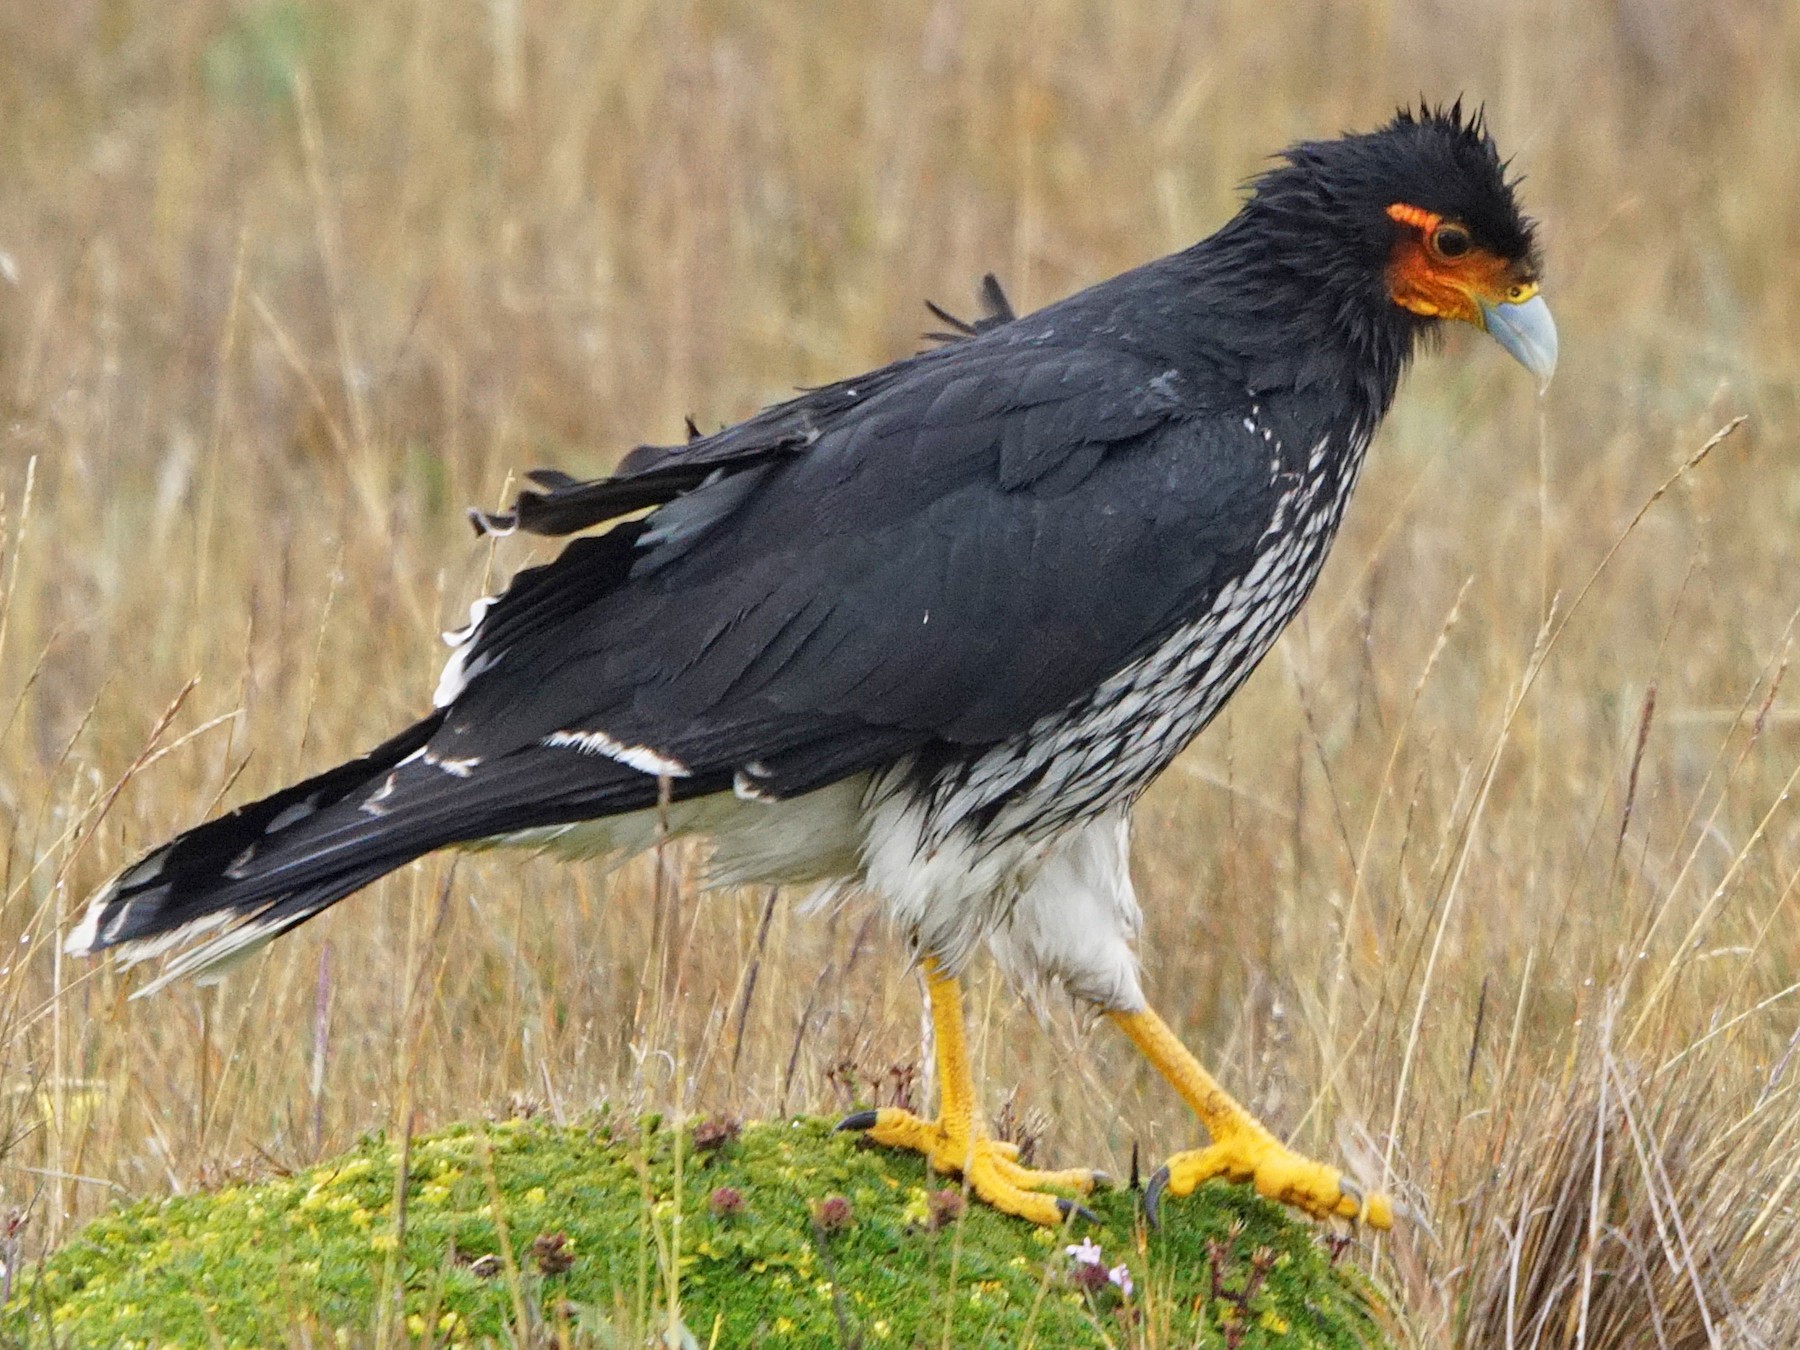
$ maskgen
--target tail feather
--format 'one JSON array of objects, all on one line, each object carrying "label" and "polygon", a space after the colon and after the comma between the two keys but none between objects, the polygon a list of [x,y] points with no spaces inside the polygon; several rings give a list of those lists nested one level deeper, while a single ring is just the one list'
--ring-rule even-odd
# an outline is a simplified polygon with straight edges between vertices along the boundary
[{"label": "tail feather", "polygon": [[363,756],[181,834],[122,870],[90,900],[82,919],[64,944],[71,955],[88,955],[113,946],[127,947],[127,962],[146,959],[246,916],[239,905],[215,903],[257,848],[274,848],[306,823],[364,795],[369,785],[421,750],[444,719],[441,712],[409,728]]},{"label": "tail feather", "polygon": [[[194,974],[205,984],[276,938],[328,908],[332,904],[393,870],[396,865],[384,859],[341,873],[315,886],[302,888],[243,916],[229,909],[213,912],[222,932],[181,952],[151,981],[133,993],[133,998],[149,997],[171,983]],[[124,944],[122,965],[128,968],[201,935],[202,920],[158,937]]]},{"label": "tail feather", "polygon": [[[441,711],[357,759],[180,835],[123,870],[93,898],[64,948],[77,956],[117,947],[126,966],[187,946],[145,991],[235,960],[384,875],[434,849],[654,806],[659,782],[651,775],[601,756],[530,745],[488,762],[435,758],[429,747],[446,714]],[[678,797],[719,790],[730,783],[697,777],[681,780]]]}]

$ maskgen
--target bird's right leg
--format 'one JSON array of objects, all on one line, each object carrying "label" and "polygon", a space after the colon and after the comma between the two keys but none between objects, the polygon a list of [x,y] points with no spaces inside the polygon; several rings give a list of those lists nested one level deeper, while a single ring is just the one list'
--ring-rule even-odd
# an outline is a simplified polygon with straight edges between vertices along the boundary
[{"label": "bird's right leg", "polygon": [[933,1122],[896,1107],[860,1112],[845,1119],[838,1129],[863,1131],[873,1143],[925,1153],[934,1171],[961,1174],[975,1195],[998,1210],[1048,1226],[1059,1225],[1070,1212],[1087,1212],[1069,1199],[1042,1193],[1048,1189],[1067,1189],[1086,1194],[1102,1179],[1102,1174],[1087,1169],[1035,1170],[1017,1163],[1018,1146],[990,1138],[983,1122],[966,1041],[960,983],[928,957],[924,961],[941,1100],[939,1118]]},{"label": "bird's right leg", "polygon": [[1393,1224],[1393,1206],[1384,1193],[1365,1194],[1335,1168],[1291,1151],[1223,1089],[1156,1013],[1146,1007],[1135,1011],[1113,1010],[1112,1020],[1187,1102],[1213,1137],[1209,1146],[1176,1154],[1151,1180],[1146,1196],[1146,1210],[1154,1224],[1162,1191],[1178,1196],[1188,1195],[1202,1182],[1214,1178],[1251,1183],[1263,1195],[1321,1218],[1335,1216],[1363,1222],[1383,1231]]}]

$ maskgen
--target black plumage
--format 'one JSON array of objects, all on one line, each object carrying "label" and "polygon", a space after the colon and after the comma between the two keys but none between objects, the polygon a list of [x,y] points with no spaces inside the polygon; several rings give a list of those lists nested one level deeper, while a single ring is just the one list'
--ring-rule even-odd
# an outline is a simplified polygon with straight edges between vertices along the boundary
[{"label": "black plumage", "polygon": [[[1516,285],[1536,286],[1533,241],[1485,131],[1455,112],[1404,114],[1377,134],[1297,146],[1258,180],[1239,214],[1208,240],[1020,317],[991,285],[981,321],[950,324],[944,345],[803,395],[710,436],[632,451],[613,475],[589,482],[543,471],[507,514],[477,517],[480,528],[566,535],[653,507],[518,575],[460,643],[437,712],[369,756],[187,833],[126,871],[96,901],[72,945],[84,951],[184,934],[208,939],[183,971],[289,926],[431,848],[514,836],[720,794],[766,803],[854,781],[865,804],[906,793],[925,818],[921,839],[981,847],[1019,837],[1046,844],[1135,798],[1246,677],[1313,585],[1363,457],[1419,335],[1437,320],[1398,301],[1393,262],[1409,228],[1387,210],[1395,202],[1458,221]],[[843,855],[867,856],[867,817]]]}]

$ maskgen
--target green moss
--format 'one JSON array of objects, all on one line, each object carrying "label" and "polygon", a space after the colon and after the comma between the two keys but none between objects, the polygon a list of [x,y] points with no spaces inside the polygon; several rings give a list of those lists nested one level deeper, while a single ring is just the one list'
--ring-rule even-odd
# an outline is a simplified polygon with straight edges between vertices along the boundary
[{"label": "green moss", "polygon": [[[644,1344],[644,1328],[666,1326],[671,1266],[678,1275],[681,1318],[701,1346],[973,1346],[1226,1345],[1221,1325],[1237,1322],[1242,1347],[1350,1347],[1381,1343],[1366,1286],[1350,1268],[1332,1262],[1319,1231],[1239,1188],[1215,1184],[1166,1207],[1166,1228],[1146,1238],[1130,1193],[1095,1197],[1107,1263],[1126,1262],[1138,1289],[1124,1307],[1110,1287],[1092,1298],[1071,1287],[1065,1234],[1045,1232],[975,1205],[933,1230],[926,1195],[940,1185],[913,1156],[862,1147],[815,1119],[756,1126],[702,1154],[683,1136],[677,1188],[675,1134],[653,1121],[616,1128],[604,1118],[577,1129],[524,1120],[448,1129],[412,1142],[403,1237],[397,1239],[392,1204],[396,1147],[374,1136],[343,1157],[292,1177],[130,1206],[92,1223],[25,1280],[0,1320],[0,1339],[35,1345],[266,1345],[343,1330],[337,1344],[368,1343],[382,1324],[382,1291],[395,1324],[436,1344],[511,1342],[521,1318],[591,1346]],[[814,1223],[817,1204],[834,1195],[849,1200],[849,1223],[827,1236]],[[716,1217],[708,1199],[721,1186],[742,1195],[738,1214]],[[1248,1304],[1213,1297],[1215,1255],[1228,1293],[1258,1281]]]}]

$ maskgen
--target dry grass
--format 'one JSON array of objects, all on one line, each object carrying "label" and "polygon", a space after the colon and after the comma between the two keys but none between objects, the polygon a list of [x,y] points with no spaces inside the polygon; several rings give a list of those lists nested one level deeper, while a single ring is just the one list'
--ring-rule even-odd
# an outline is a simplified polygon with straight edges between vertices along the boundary
[{"label": "dry grass", "polygon": [[[989,267],[1029,306],[1193,239],[1230,212],[1234,185],[1287,139],[1372,123],[1415,90],[1482,97],[1544,223],[1565,361],[1546,401],[1488,343],[1456,337],[1411,376],[1315,601],[1252,685],[1144,803],[1137,834],[1149,980],[1170,1016],[1276,1125],[1392,1185],[1431,1219],[1367,1251],[1420,1346],[1783,1346],[1800,1340],[1797,1075],[1800,710],[1784,683],[1800,586],[1792,555],[1800,400],[1800,12],[1778,0],[1353,4],[1091,3],[685,4],[113,3],[0,10],[0,870],[0,1186],[48,1243],[115,1193],[189,1188],[249,1157],[301,1162],[408,1112],[439,1122],[531,1095],[566,1113],[600,1099],[756,1114],[843,1106],[846,1087],[916,1059],[917,993],[896,942],[862,911],[816,922],[759,893],[695,900],[678,857],[612,877],[511,856],[426,860],[280,944],[216,994],[188,987],[133,1006],[108,968],[62,962],[54,940],[87,890],[132,854],[212,812],[366,745],[425,704],[437,631],[530,551],[472,543],[460,508],[499,502],[521,467],[601,468],[626,445],[737,417],[790,388],[870,366],[913,347],[925,296],[960,302]],[[1047,1032],[991,985],[978,995],[990,1102],[1047,1111],[1051,1153],[1112,1168],[1192,1141],[1193,1125],[1117,1041],[1060,1011]],[[1636,513],[1721,424],[1750,420],[1670,488],[1601,567]]]}]

